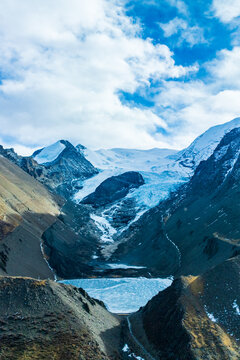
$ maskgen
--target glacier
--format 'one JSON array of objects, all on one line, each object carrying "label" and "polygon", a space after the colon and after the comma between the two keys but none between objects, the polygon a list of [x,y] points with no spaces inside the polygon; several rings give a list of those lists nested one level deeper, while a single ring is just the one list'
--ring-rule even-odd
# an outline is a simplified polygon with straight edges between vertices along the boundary
[{"label": "glacier", "polygon": [[[142,175],[145,184],[136,189],[132,189],[125,198],[133,200],[135,204],[135,210],[136,216],[127,225],[117,229],[119,235],[136,221],[148,210],[158,205],[159,202],[169,197],[170,193],[175,190],[190,179],[200,162],[207,159],[214,151],[223,136],[234,128],[240,127],[240,118],[236,118],[230,122],[212,127],[193,141],[186,149],[180,151],[168,149],[160,149],[156,148],[148,150],[124,149],[119,148],[111,149],[90,150],[79,145],[77,148],[94,166],[100,170],[99,174],[83,182],[82,187],[74,196],[74,200],[78,203],[85,197],[94,192],[103,181],[112,176],[116,176],[128,171],[137,171]],[[117,205],[113,205],[96,214],[95,222],[101,234],[101,242],[113,242],[115,233],[111,215],[111,208],[122,206],[120,201]],[[94,221],[94,213],[91,216]]]},{"label": "glacier", "polygon": [[[92,210],[91,218],[95,223],[99,230],[101,239],[100,242],[108,244],[115,241],[116,237],[125,231],[131,224],[139,219],[145,212],[159,204],[159,202],[169,197],[169,194],[183,184],[189,181],[195,170],[201,161],[205,160],[211,155],[222,138],[225,134],[235,128],[240,126],[240,118],[236,118],[230,122],[212,127],[193,141],[191,145],[183,150],[162,149],[156,148],[148,150],[126,149],[117,148],[109,149],[100,149],[95,151],[88,149],[81,145],[77,145],[76,149],[99,170],[99,173],[88,179],[80,182],[78,189],[73,196],[73,200],[79,204],[84,198],[94,192],[99,185],[105,180],[113,176],[117,176],[128,171],[135,171],[141,174],[145,183],[141,186],[130,191],[125,198],[100,210]],[[47,147],[41,150],[36,154],[35,159],[39,164],[47,164],[53,162],[61,153],[65,149],[65,145],[60,140],[54,144]],[[126,203],[130,204],[132,212],[127,224],[119,222],[118,228],[113,219],[115,209],[120,214],[122,208],[126,207]]]}]

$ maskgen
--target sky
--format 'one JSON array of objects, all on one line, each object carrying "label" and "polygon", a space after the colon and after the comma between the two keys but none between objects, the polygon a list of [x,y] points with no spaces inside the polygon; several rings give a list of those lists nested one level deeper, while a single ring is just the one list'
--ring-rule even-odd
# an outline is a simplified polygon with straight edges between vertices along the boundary
[{"label": "sky", "polygon": [[26,155],[36,149],[50,144],[60,139],[67,139],[75,145],[79,143],[93,149],[119,147],[146,149],[155,147],[181,149],[189,145],[194,138],[212,126],[229,121],[240,115],[240,0],[47,0],[0,0],[0,143],[6,147],[14,147],[18,153]]}]

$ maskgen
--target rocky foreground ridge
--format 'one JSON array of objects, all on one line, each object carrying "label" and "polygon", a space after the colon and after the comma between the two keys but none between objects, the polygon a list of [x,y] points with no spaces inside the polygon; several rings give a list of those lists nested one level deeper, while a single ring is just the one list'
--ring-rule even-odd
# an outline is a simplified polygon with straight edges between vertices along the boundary
[{"label": "rocky foreground ridge", "polygon": [[175,280],[171,286],[157,295],[137,312],[124,317],[111,314],[106,309],[103,303],[97,300],[90,298],[84,290],[54,282],[50,280],[40,280],[18,277],[0,277],[0,360],[52,359],[57,360],[125,360],[129,359],[142,360],[240,360],[240,255],[231,259],[199,276],[182,277]]},{"label": "rocky foreground ridge", "polygon": [[120,359],[120,321],[105,309],[104,304],[89,297],[83,290],[56,283],[50,280],[37,280],[29,278],[7,277],[0,277],[0,360],[45,360],[80,360],[115,360]]},{"label": "rocky foreground ridge", "polygon": [[152,355],[155,359],[174,360],[218,360],[227,359],[235,360],[240,359],[240,256],[229,260],[201,275],[196,277],[182,277],[175,280],[171,286],[157,295],[144,307],[137,312],[130,316],[133,331],[137,338]]}]

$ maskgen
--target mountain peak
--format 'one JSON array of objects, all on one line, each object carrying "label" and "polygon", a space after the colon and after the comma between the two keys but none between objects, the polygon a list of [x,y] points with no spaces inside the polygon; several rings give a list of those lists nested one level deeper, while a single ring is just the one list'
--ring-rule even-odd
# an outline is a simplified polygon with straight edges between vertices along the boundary
[{"label": "mountain peak", "polygon": [[40,164],[50,163],[57,159],[58,157],[66,147],[65,143],[67,143],[63,140],[60,140],[55,143],[51,145],[36,151],[33,155],[34,159]]},{"label": "mountain peak", "polygon": [[240,128],[240,117],[239,117],[223,124],[214,126],[210,128],[202,134],[195,139],[187,148],[179,152],[179,156],[178,160],[181,161],[182,166],[190,167],[195,169],[202,160],[205,160],[210,157],[221,140],[226,134],[235,128]]}]

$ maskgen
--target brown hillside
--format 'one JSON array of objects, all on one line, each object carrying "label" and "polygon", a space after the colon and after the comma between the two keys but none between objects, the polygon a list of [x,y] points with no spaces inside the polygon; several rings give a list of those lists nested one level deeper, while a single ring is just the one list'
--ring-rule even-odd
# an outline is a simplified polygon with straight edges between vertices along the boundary
[{"label": "brown hillside", "polygon": [[60,210],[60,205],[54,196],[42,185],[32,177],[5,158],[0,157],[0,274],[18,275],[40,277],[53,277],[52,273],[42,255],[40,244],[42,233],[55,222]]}]

